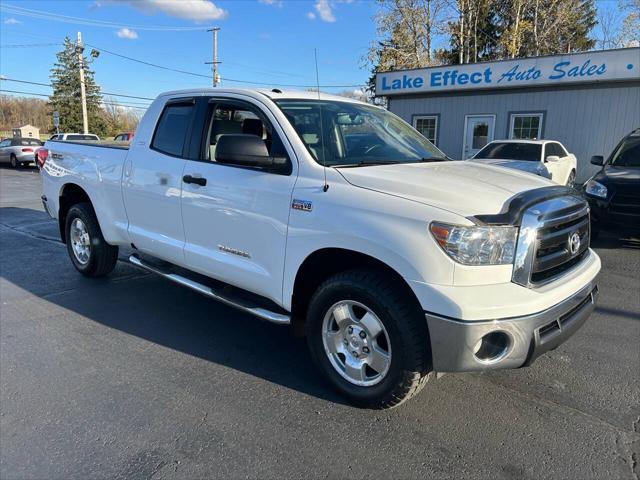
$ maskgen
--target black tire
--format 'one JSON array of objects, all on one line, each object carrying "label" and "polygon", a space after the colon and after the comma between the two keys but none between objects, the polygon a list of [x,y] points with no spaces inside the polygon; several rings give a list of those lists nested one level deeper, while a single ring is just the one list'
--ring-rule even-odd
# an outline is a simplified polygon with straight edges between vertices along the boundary
[{"label": "black tire", "polygon": [[14,154],[11,154],[10,157],[10,163],[11,167],[15,169],[19,168],[20,164],[18,163],[17,158]]},{"label": "black tire", "polygon": [[[104,276],[112,272],[116,265],[119,251],[118,247],[106,243],[103,236],[97,219],[94,211],[90,203],[79,203],[72,206],[67,214],[65,226],[66,242],[68,253],[75,268],[82,274],[89,277],[99,277]],[[72,239],[71,228],[75,219],[80,219],[86,228],[89,239],[89,249],[88,260],[83,262],[77,257],[74,248]]]},{"label": "black tire", "polygon": [[572,170],[569,175],[566,186],[571,187],[569,188],[574,188],[575,181],[576,175],[576,171],[574,170]]},{"label": "black tire", "polygon": [[[385,275],[385,272],[373,270],[351,270],[334,275],[324,282],[314,294],[310,302],[306,325],[307,342],[314,362],[323,374],[336,389],[352,403],[360,407],[381,409],[395,407],[417,394],[431,377],[431,356],[429,335],[424,314],[416,300]],[[354,301],[366,306],[378,317],[388,334],[392,355],[386,375],[375,385],[367,386],[359,386],[346,379],[334,368],[325,349],[323,341],[323,321],[329,309],[337,303],[346,300]]]}]

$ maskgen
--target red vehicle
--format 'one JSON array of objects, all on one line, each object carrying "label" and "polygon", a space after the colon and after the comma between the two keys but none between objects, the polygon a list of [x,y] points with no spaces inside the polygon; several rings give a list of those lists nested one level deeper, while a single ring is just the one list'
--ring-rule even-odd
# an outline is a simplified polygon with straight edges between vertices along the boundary
[{"label": "red vehicle", "polygon": [[133,138],[135,133],[131,132],[124,132],[126,133],[121,133],[117,135],[114,137],[114,141],[119,141],[130,142]]}]

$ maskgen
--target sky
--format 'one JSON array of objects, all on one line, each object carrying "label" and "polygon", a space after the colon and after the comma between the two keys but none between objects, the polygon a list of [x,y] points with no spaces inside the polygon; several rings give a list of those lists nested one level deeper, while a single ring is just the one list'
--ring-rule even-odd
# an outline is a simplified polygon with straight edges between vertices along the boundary
[{"label": "sky", "polygon": [[[250,87],[254,85],[237,81],[261,82],[274,87],[283,84],[314,86],[316,82],[314,52],[317,48],[320,85],[324,91],[356,90],[368,80],[370,73],[363,63],[369,46],[376,37],[375,23],[376,3],[370,0],[63,0],[0,0],[0,75],[6,78],[49,84],[49,73],[64,36],[74,38],[80,30],[88,52],[92,47],[102,52],[92,65],[96,80],[104,92],[151,98],[166,90],[210,86],[211,66],[204,63],[212,60],[212,35],[206,28],[219,27],[218,47],[219,73],[225,87]],[[51,91],[46,86],[0,81],[0,89],[47,94]],[[154,67],[129,60],[115,54],[122,55],[169,68],[198,74],[191,75]],[[617,0],[599,0],[597,8],[616,10]],[[119,97],[120,102],[149,103],[143,100]]]},{"label": "sky", "polygon": [[[329,91],[353,90],[367,81],[369,74],[361,63],[376,32],[372,17],[375,12],[375,3],[364,0],[302,0],[290,1],[268,0],[185,0],[177,2],[162,0],[92,0],[40,1],[0,0],[0,75],[12,79],[49,83],[49,72],[65,35],[75,39],[79,30],[88,52],[93,46],[102,51],[91,67],[103,91],[151,98],[164,91],[175,89],[210,86],[210,79],[151,67],[109,54],[105,50],[140,60],[211,77],[211,66],[204,63],[212,60],[212,35],[206,28],[219,27],[218,46],[219,74],[225,87],[252,87],[230,79],[277,84],[312,85],[316,84],[314,52],[317,48],[320,84],[341,86],[322,89]],[[1,81],[1,89],[50,94],[49,87]]]}]

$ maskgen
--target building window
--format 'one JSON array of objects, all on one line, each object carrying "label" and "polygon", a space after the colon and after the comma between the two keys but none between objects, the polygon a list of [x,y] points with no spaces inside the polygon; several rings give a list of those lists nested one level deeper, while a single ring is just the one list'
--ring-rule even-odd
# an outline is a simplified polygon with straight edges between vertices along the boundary
[{"label": "building window", "polygon": [[540,139],[541,137],[543,118],[543,113],[530,114],[526,113],[524,114],[512,114],[510,121],[510,139]]},{"label": "building window", "polygon": [[438,122],[438,116],[414,116],[413,123],[414,121],[414,127],[425,137],[432,143],[436,145]]}]

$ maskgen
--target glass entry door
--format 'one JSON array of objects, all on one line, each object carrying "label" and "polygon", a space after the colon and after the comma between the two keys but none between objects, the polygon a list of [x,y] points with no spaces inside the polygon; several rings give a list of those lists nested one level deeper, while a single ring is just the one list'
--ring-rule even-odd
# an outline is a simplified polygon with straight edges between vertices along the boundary
[{"label": "glass entry door", "polygon": [[494,133],[495,115],[471,115],[465,117],[465,130],[463,146],[463,159],[468,159],[472,157],[489,142],[493,141],[494,137]]}]

